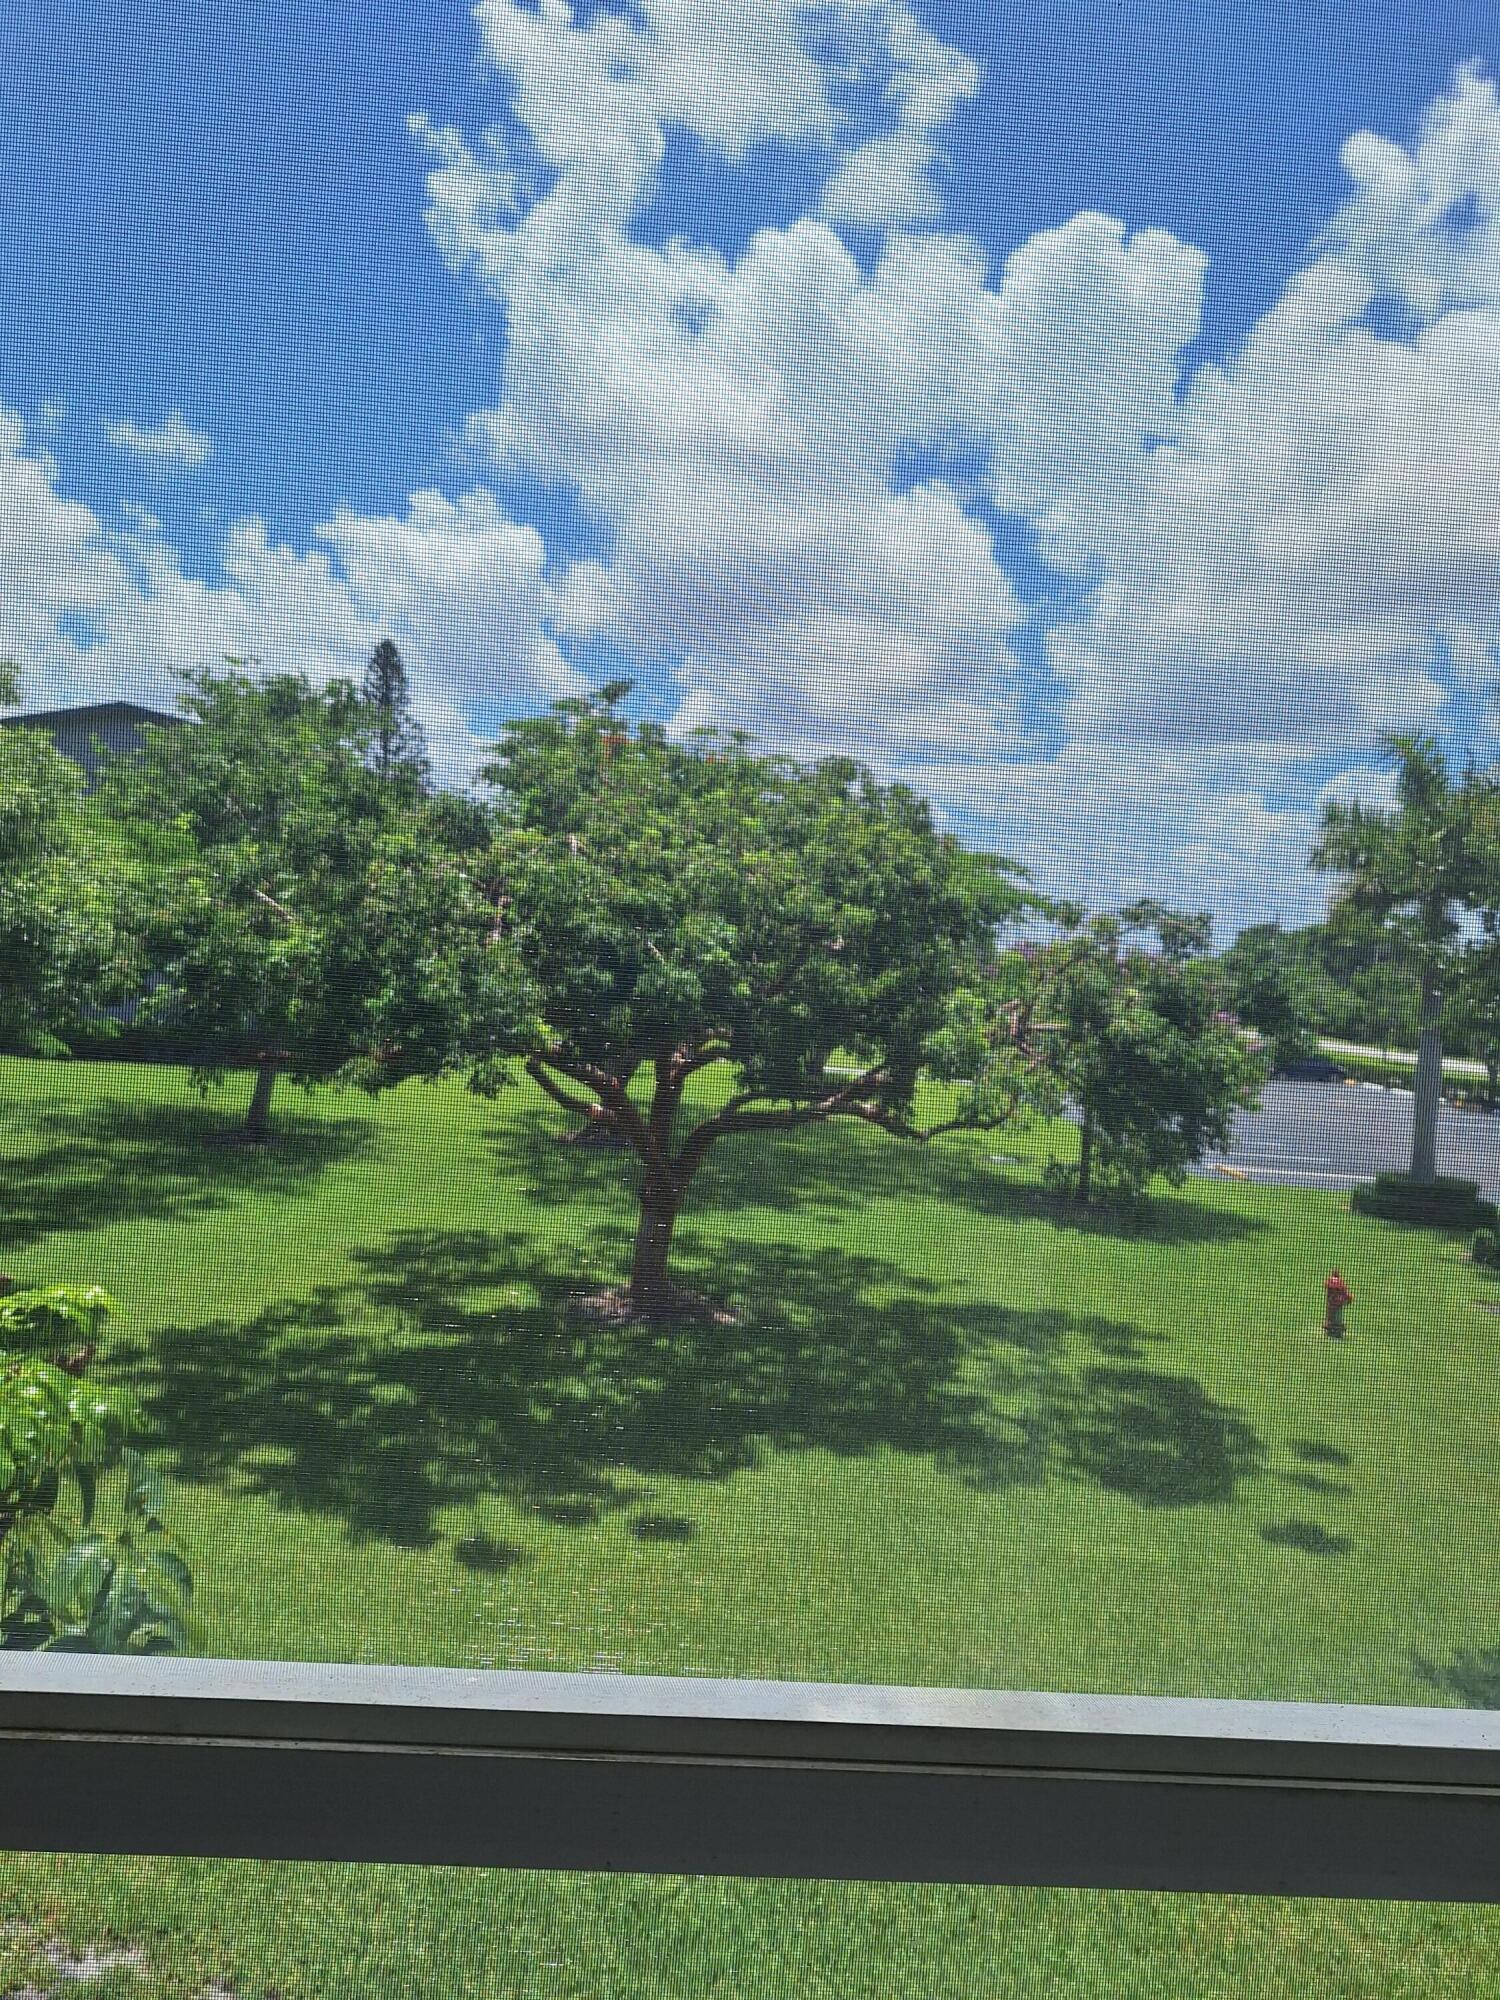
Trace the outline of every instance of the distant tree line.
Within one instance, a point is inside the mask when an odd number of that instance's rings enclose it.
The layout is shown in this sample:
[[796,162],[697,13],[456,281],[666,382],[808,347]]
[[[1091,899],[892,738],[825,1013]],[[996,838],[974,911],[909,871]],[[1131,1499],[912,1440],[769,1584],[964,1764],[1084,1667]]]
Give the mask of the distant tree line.
[[1288,929],[1273,922],[1245,928],[1219,957],[1231,1003],[1244,1022],[1267,1035],[1281,1064],[1315,1053],[1319,1037],[1337,1038],[1383,1050],[1414,1048],[1418,1029],[1418,992],[1414,969],[1397,943],[1377,925],[1321,922]]
[[640,1216],[625,1309],[660,1314],[681,1304],[670,1266],[676,1225],[712,1152],[845,1120],[911,1143],[1065,1113],[1078,1128],[1077,1154],[1053,1169],[1075,1200],[1138,1193],[1228,1143],[1235,1112],[1254,1103],[1267,1066],[1247,1026],[1282,1064],[1329,1034],[1418,1047],[1413,1174],[1431,1179],[1443,1035],[1500,1066],[1500,791],[1486,773],[1452,773],[1429,738],[1391,739],[1396,801],[1388,810],[1330,806],[1311,861],[1336,879],[1329,921],[1290,932],[1262,925],[1214,957],[1209,919],[1146,901],[1101,914],[1051,900],[1015,863],[970,849],[937,828],[925,800],[842,756],[809,763],[762,753],[745,736],[708,731],[680,741],[628,714],[628,681],[505,725],[472,794],[436,785],[398,650],[382,643],[361,683],[262,672],[241,661],[185,677],[179,700],[188,727],[146,729],[143,749],[111,759],[92,794],[39,731],[0,731],[0,1035],[8,1047],[46,1052],[107,1035],[188,1064],[205,1086],[238,1071],[251,1077],[242,1138],[270,1141],[278,1085],[356,1084],[371,1092],[452,1074],[490,1092],[525,1074],[569,1122],[633,1155]]
[[[1283,929],[1277,922],[1247,927],[1219,957],[1227,999],[1244,1022],[1262,1032],[1273,1045],[1278,1065],[1315,1054],[1322,1036],[1386,1052],[1413,1052],[1420,1032],[1420,978],[1418,966],[1399,940],[1380,927],[1343,920]],[[1480,927],[1461,956],[1445,1012],[1445,1046],[1449,1054],[1484,1063],[1490,1103],[1500,1102],[1500,943]]]

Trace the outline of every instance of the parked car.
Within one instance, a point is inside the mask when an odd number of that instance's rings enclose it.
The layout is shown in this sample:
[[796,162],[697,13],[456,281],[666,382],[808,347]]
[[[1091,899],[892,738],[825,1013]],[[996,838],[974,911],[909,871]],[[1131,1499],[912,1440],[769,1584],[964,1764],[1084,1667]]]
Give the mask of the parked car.
[[1330,1059],[1322,1057],[1310,1057],[1293,1061],[1276,1073],[1289,1081],[1339,1082],[1343,1080],[1344,1070]]

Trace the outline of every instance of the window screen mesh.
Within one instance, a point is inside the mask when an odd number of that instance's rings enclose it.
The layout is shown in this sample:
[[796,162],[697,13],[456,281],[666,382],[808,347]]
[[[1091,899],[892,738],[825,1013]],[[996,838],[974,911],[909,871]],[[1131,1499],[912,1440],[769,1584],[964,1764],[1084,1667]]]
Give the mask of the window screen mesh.
[[[674,0],[292,9],[102,4],[11,21],[0,160],[9,277],[0,370],[0,1062],[0,1642],[299,1659],[1492,1707],[1500,1690],[1494,1366],[1500,1309],[1500,764],[1494,697],[1500,575],[1500,117],[1490,8],[1363,5]],[[3,1871],[21,1990],[72,1976],[55,1951],[139,1952],[94,1968],[111,1992],[730,1992],[807,1991],[1004,1992],[1225,1991],[1440,1992],[1494,1967],[1488,1919],[1244,1906],[30,1862]]]

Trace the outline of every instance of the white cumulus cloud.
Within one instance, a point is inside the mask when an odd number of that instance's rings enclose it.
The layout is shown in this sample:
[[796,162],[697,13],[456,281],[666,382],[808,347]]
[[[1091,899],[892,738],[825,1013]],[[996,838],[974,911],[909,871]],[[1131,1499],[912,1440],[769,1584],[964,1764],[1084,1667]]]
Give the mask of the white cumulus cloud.
[[193,428],[179,411],[175,411],[155,426],[142,426],[133,419],[106,420],[103,425],[104,434],[112,445],[150,464],[162,467],[170,466],[189,471],[201,468],[213,454],[213,442],[206,434]]
[[[0,651],[20,658],[31,691],[159,690],[165,670],[232,651],[316,673],[356,671],[378,636],[397,639],[449,769],[464,769],[477,724],[579,689],[582,663],[624,655],[672,690],[672,726],[735,725],[805,754],[846,748],[925,786],[945,813],[1032,863],[1044,884],[1097,903],[1149,890],[1216,909],[1224,925],[1321,906],[1305,857],[1325,797],[1369,795],[1380,729],[1445,722],[1493,678],[1500,647],[1500,98],[1480,69],[1464,68],[1409,138],[1356,132],[1342,148],[1349,192],[1268,308],[1227,353],[1183,371],[1200,333],[1207,259],[1192,243],[1091,210],[1063,217],[997,259],[944,224],[942,180],[955,114],[982,83],[973,60],[932,33],[906,0],[697,0],[481,0],[474,17],[496,88],[496,122],[476,138],[418,116],[430,232],[445,257],[487,291],[506,326],[502,377],[465,432],[503,492],[534,485],[571,496],[587,534],[550,546],[481,480],[463,495],[423,490],[374,515],[341,508],[293,548],[252,519],[232,530],[212,578],[194,578],[147,514],[111,526],[61,490],[57,465],[0,411],[0,539],[27,556],[0,571]],[[814,165],[806,213],[756,230],[731,255],[690,233],[654,241],[648,206],[683,152],[749,187],[768,148]],[[112,442],[157,466],[200,464],[212,446],[175,413],[164,425],[110,424]]]
[[[1500,305],[1439,302],[1402,337],[1379,331],[1371,310],[1382,299],[1367,243],[1357,250],[1325,246],[1227,360],[1201,369],[1178,399],[1174,414],[1124,483],[1060,474],[1036,504],[1043,550],[1062,566],[1097,580],[1082,615],[1052,633],[1053,660],[1071,691],[1070,725],[1079,736],[1354,751],[1389,726],[1440,725],[1451,696],[1491,680],[1500,633]],[[1482,97],[1500,157],[1500,111],[1487,88]],[[1476,88],[1466,75],[1457,86],[1464,101]]]
[[177,672],[247,655],[271,670],[304,672],[315,681],[359,673],[378,639],[394,637],[410,665],[419,715],[428,727],[442,773],[459,780],[471,772],[479,749],[472,725],[476,690],[499,707],[531,708],[582,685],[545,632],[552,600],[536,531],[508,522],[491,494],[478,489],[454,501],[432,492],[414,494],[403,513],[377,518],[341,511],[319,529],[315,547],[300,550],[273,540],[253,516],[236,524],[223,546],[218,575],[210,582],[189,574],[152,514],[131,506],[117,528],[60,489],[57,463],[29,443],[20,420],[0,408],[0,540],[25,558],[0,566],[0,657],[15,660],[27,706],[59,706],[121,696],[170,704]]

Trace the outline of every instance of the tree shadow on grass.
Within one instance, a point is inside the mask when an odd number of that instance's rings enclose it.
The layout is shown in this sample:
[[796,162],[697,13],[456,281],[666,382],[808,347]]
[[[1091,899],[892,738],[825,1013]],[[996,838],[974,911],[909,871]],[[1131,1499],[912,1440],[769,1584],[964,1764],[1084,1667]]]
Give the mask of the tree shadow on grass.
[[1262,1540],[1273,1546],[1290,1549],[1304,1554],[1323,1557],[1343,1556],[1352,1552],[1354,1545],[1352,1538],[1326,1530],[1317,1524],[1300,1519],[1289,1520],[1262,1525],[1259,1531]]
[[1075,1235],[1167,1247],[1242,1240],[1266,1231],[1264,1219],[1199,1202],[1189,1187],[1181,1192],[1158,1185],[1145,1195],[1129,1200],[1097,1200],[1086,1205],[1019,1172],[993,1166],[957,1150],[944,1156],[939,1167],[928,1166],[921,1184],[912,1188],[994,1219],[1048,1227]]
[[1195,1380],[1143,1367],[1100,1364],[1077,1370],[1049,1367],[1028,1385],[1019,1410],[1001,1417],[992,1431],[977,1430],[956,1442],[948,1460],[960,1477],[987,1492],[1018,1484],[1040,1486],[1055,1478],[1098,1487],[1149,1509],[1225,1504],[1234,1498],[1242,1481],[1262,1473],[1266,1455],[1257,1431],[1236,1411],[1209,1394]]
[[1307,1439],[1296,1439],[1291,1442],[1290,1448],[1294,1455],[1305,1463],[1347,1468],[1351,1463],[1351,1455],[1346,1451],[1321,1440]]
[[461,1539],[455,1544],[454,1553],[460,1565],[476,1573],[489,1574],[505,1574],[526,1561],[525,1553],[513,1544],[500,1541],[482,1532]]
[[1455,1699],[1464,1706],[1476,1709],[1500,1709],[1500,1648],[1480,1651],[1467,1650],[1456,1652],[1446,1664],[1439,1664],[1419,1657],[1413,1662],[1418,1678],[1435,1690]]
[[[995,1135],[915,1146],[846,1122],[758,1140],[725,1140],[715,1147],[688,1197],[687,1217],[720,1208],[731,1213],[753,1208],[824,1218],[855,1212],[873,1200],[943,1203],[990,1219],[1046,1225],[1077,1234],[1167,1246],[1244,1239],[1268,1227],[1260,1218],[1203,1203],[1190,1191],[1155,1191],[1132,1203],[1080,1205],[1019,1172],[989,1162]],[[491,1136],[502,1170],[523,1180],[531,1197],[554,1206],[586,1199],[602,1204],[632,1193],[640,1168],[632,1150],[557,1144],[566,1123],[530,1106]]]
[[1346,1497],[1354,1490],[1348,1481],[1330,1479],[1322,1475],[1300,1472],[1279,1474],[1282,1483],[1321,1497]]
[[218,1210],[245,1196],[264,1198],[291,1195],[328,1167],[359,1154],[371,1141],[371,1125],[356,1115],[334,1118],[280,1113],[273,1143],[256,1148],[234,1144],[235,1122],[210,1105],[102,1102],[63,1112],[48,1112],[46,1144],[4,1161],[4,1196],[0,1203],[0,1250],[17,1250],[54,1234],[141,1217],[170,1218]]
[[660,1543],[682,1543],[692,1540],[697,1532],[696,1523],[684,1516],[655,1513],[645,1513],[636,1517],[630,1524],[631,1533],[637,1540]]
[[[142,1394],[176,1475],[267,1495],[281,1505],[338,1518],[354,1538],[430,1545],[438,1511],[496,1493],[550,1521],[580,1526],[653,1499],[653,1479],[720,1480],[756,1464],[766,1450],[926,1456],[989,1492],[1055,1477],[1093,1483],[1152,1507],[1222,1501],[1261,1464],[1261,1445],[1249,1425],[1193,1382],[1122,1358],[1077,1365],[1079,1354],[1137,1355],[1140,1335],[1124,1324],[1051,1312],[1016,1312],[952,1298],[882,1258],[782,1244],[717,1241],[701,1255],[718,1293],[746,1303],[737,1323],[610,1327],[567,1310],[580,1277],[528,1237],[471,1231],[408,1231],[356,1256],[357,1277],[268,1308],[248,1322],[167,1327],[147,1346],[114,1354]],[[592,1240],[613,1247],[618,1232],[604,1228]],[[697,1277],[688,1243],[683,1275]]]

